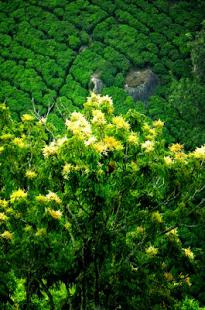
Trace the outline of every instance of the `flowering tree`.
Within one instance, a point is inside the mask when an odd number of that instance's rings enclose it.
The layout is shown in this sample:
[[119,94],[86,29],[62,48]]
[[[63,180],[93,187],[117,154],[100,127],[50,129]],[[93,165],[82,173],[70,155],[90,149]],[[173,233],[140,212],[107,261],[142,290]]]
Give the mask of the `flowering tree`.
[[[2,303],[8,306],[12,303],[26,309],[31,309],[32,305],[39,309],[95,309],[99,306],[109,309],[155,309],[180,306],[186,296],[186,301],[202,292],[203,275],[201,271],[204,261],[203,212],[205,145],[186,155],[180,143],[165,147],[162,133],[164,123],[159,120],[152,122],[143,115],[131,110],[124,116],[114,116],[111,97],[92,94],[85,103],[83,112],[73,112],[65,124],[65,133],[61,136],[54,136],[46,119],[35,120],[34,115],[24,114],[20,123],[16,123],[11,119],[8,109],[3,103],[0,107],[1,118],[0,129],[0,222],[1,266],[5,266],[2,288]],[[55,292],[64,284],[64,294],[56,297]],[[19,288],[22,283],[22,297],[16,293],[15,287]]]

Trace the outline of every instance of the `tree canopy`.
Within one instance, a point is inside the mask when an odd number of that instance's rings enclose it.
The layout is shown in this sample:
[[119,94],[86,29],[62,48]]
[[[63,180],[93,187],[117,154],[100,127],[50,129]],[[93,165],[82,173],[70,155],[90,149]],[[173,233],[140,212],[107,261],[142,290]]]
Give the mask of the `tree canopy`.
[[113,114],[113,103],[111,97],[91,94],[80,113],[75,111],[65,120],[60,136],[47,118],[36,118],[36,114],[23,114],[20,123],[12,119],[8,107],[4,104],[0,104],[0,210],[0,259],[1,263],[0,300],[5,309],[68,309],[126,309],[197,309],[205,303],[204,286],[204,216],[205,172],[204,168],[205,146],[201,146],[188,153],[184,151],[183,145],[176,143],[166,147],[163,133],[164,123],[160,120],[152,121],[135,110],[129,110],[125,116]]

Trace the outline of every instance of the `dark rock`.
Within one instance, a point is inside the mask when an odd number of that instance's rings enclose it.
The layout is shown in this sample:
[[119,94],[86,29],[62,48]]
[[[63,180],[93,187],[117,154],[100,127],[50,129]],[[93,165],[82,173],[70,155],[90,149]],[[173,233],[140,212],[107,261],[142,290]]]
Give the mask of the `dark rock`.
[[99,94],[101,93],[103,87],[103,83],[101,79],[100,79],[98,74],[93,74],[91,77],[90,83],[89,87],[91,91],[92,90],[94,93]]
[[150,96],[154,94],[154,91],[158,84],[159,84],[159,80],[157,76],[149,69],[145,69],[143,70],[133,70],[129,72],[126,78],[125,82],[125,86],[124,88],[131,97],[135,100],[140,100],[146,102]]

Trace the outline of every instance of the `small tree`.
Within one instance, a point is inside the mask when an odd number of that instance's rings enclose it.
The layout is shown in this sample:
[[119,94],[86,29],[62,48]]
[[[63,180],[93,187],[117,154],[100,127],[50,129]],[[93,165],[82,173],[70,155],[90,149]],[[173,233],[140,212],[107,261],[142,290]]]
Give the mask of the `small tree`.
[[[7,266],[7,275],[14,274],[17,279],[25,279],[26,298],[18,302],[10,287],[9,297],[11,301],[27,309],[38,300],[43,305],[47,304],[50,309],[95,309],[100,306],[110,309],[145,309],[171,307],[183,300],[188,296],[192,297],[192,281],[195,292],[199,293],[203,277],[198,270],[204,261],[203,207],[204,203],[204,169],[205,147],[198,148],[193,152],[188,154],[184,153],[182,144],[173,144],[166,150],[162,134],[163,122],[159,120],[152,122],[143,115],[131,110],[124,116],[113,116],[113,104],[110,97],[92,94],[85,103],[83,112],[73,112],[65,124],[65,132],[63,136],[50,136],[51,128],[46,119],[35,120],[32,115],[26,114],[22,116],[22,122],[16,123],[10,118],[8,109],[3,103],[0,107],[1,118],[0,129],[0,165],[1,169],[0,180],[0,229],[1,259],[2,265]],[[56,286],[60,283],[64,283],[67,289],[67,297],[56,303],[51,286]],[[8,298],[5,302],[9,304]]]

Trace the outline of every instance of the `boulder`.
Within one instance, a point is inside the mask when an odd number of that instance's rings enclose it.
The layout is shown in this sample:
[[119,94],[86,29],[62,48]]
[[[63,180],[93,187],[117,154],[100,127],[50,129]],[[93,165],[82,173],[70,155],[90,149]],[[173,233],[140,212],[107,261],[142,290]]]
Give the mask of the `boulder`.
[[149,69],[144,69],[142,70],[131,70],[128,74],[125,81],[125,86],[124,88],[129,95],[135,100],[140,100],[144,102],[146,102],[150,96],[154,94],[154,91],[158,84],[159,84],[159,80],[157,76]]
[[100,94],[102,90],[103,86],[103,83],[98,74],[93,74],[91,77],[90,83],[89,86],[90,90],[97,94]]

